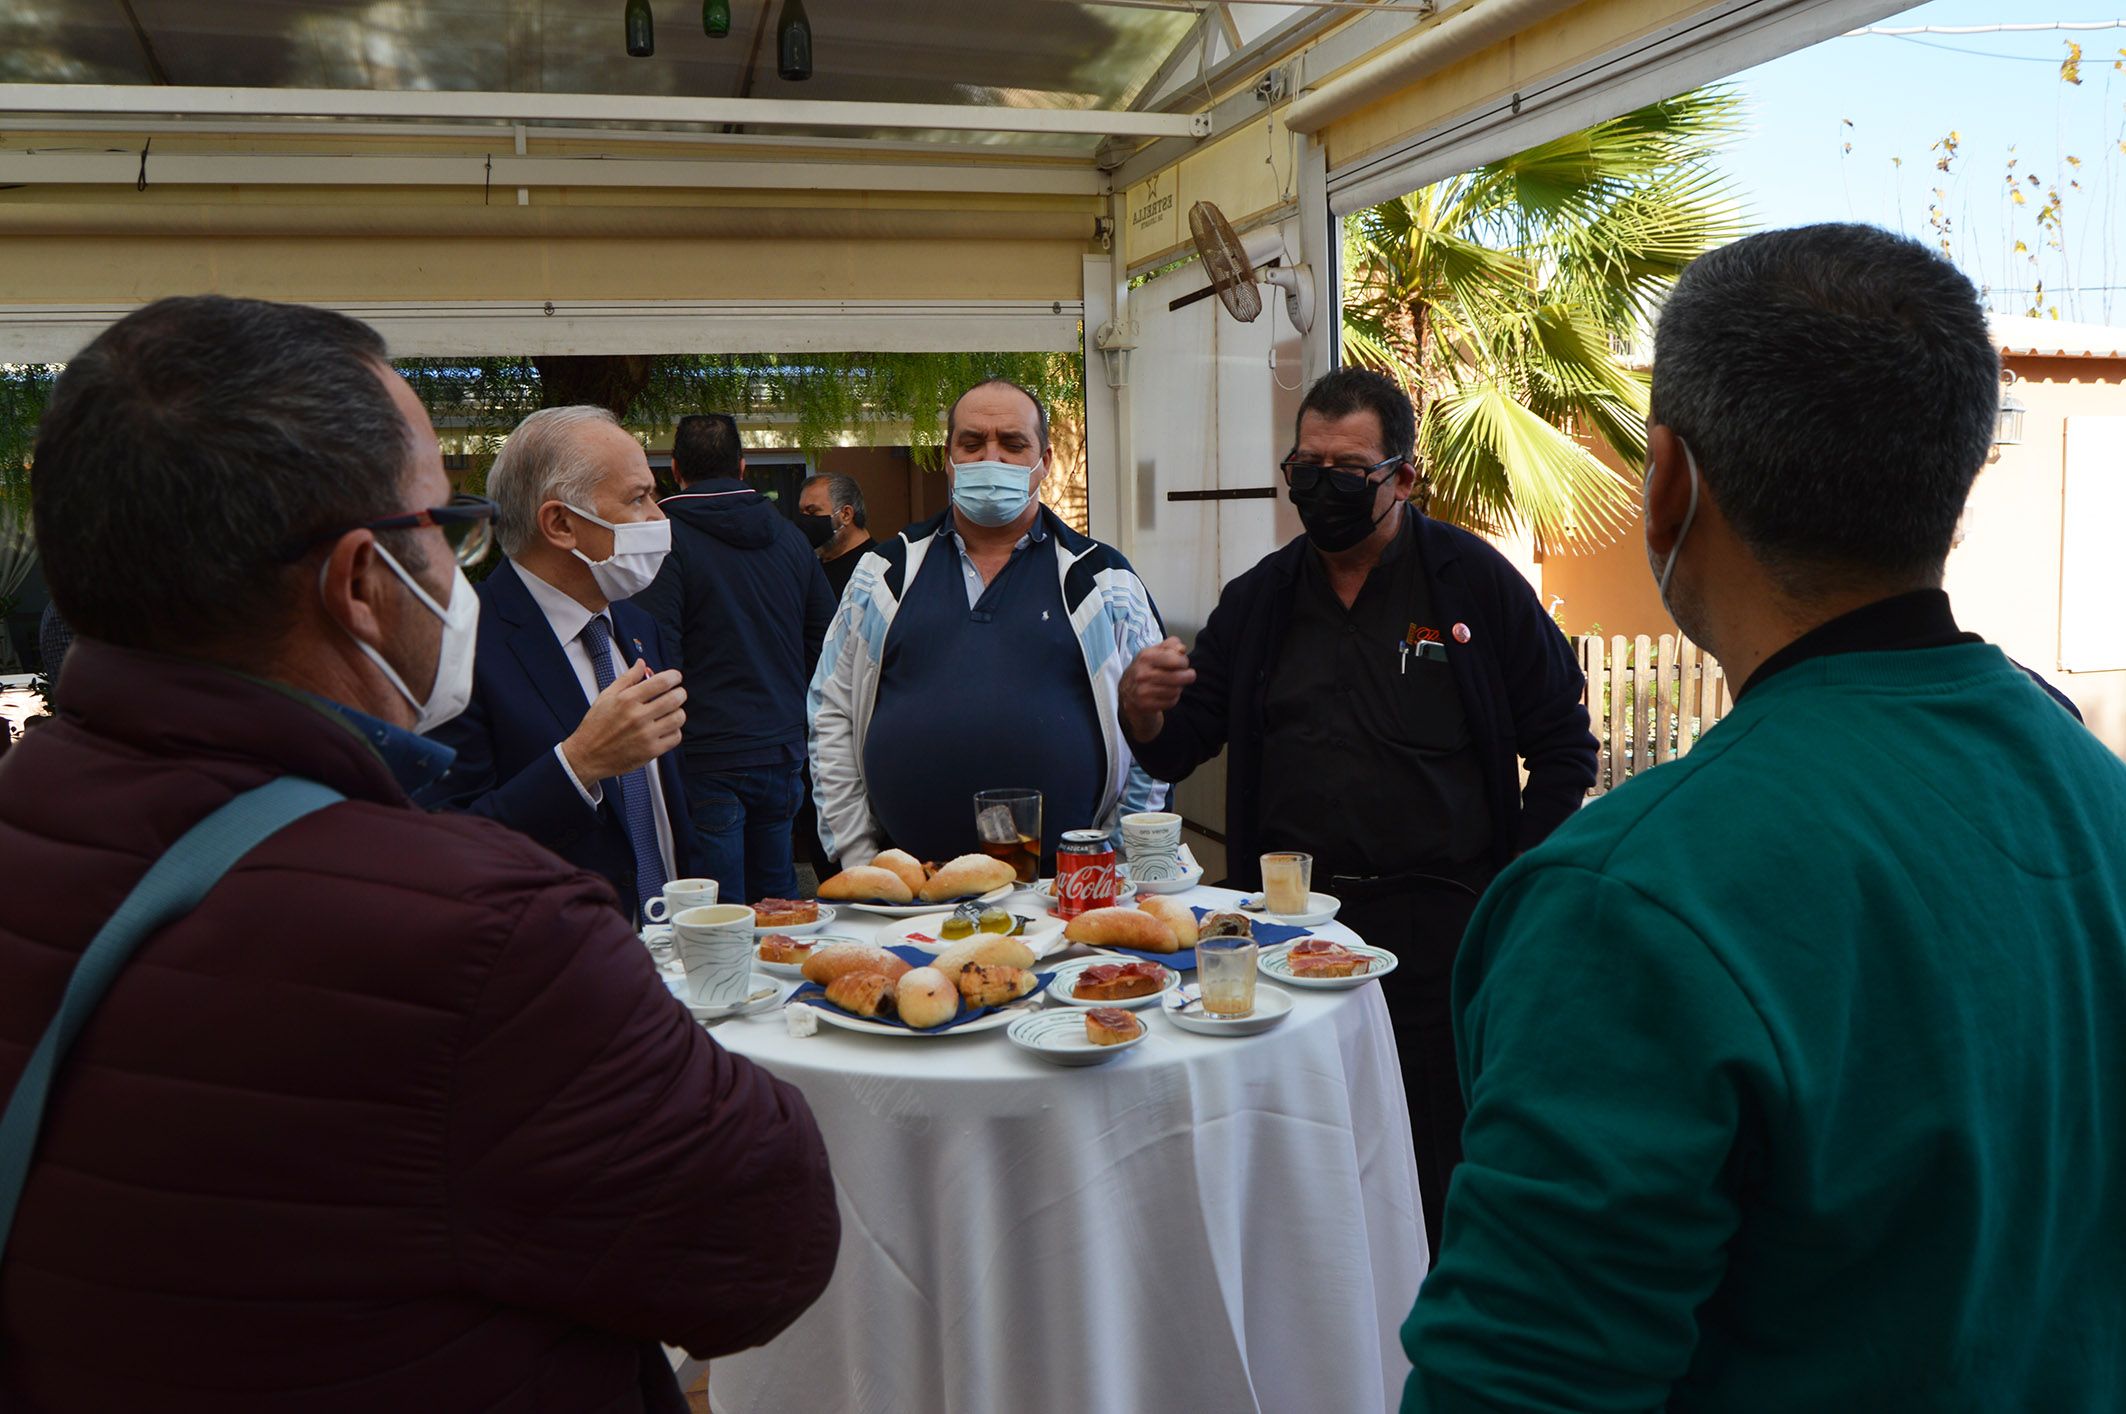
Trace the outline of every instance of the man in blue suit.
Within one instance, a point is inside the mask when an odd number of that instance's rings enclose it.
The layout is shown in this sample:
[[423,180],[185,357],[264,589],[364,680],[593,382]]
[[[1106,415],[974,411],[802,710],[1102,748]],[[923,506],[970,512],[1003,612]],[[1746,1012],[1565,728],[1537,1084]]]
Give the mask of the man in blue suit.
[[423,803],[486,815],[525,834],[570,862],[608,878],[630,918],[671,879],[701,873],[676,753],[683,729],[686,693],[667,661],[654,620],[626,600],[654,578],[670,546],[670,529],[656,503],[653,477],[641,446],[601,407],[563,407],[534,412],[511,434],[489,475],[487,493],[497,503],[496,534],[507,559],[477,587],[482,603],[472,700],[464,713],[432,734],[458,752],[452,770],[422,797]]

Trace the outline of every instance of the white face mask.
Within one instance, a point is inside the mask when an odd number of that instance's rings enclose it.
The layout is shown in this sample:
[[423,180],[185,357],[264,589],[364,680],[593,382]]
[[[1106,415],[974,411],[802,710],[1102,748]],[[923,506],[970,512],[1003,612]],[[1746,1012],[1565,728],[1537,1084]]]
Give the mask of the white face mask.
[[455,567],[448,608],[438,604],[380,543],[374,549],[409,591],[444,624],[433,683],[425,703],[414,695],[400,675],[373,646],[355,637],[356,647],[371,660],[416,711],[415,733],[425,734],[458,716],[467,707],[472,690],[479,600],[462,567]]
[[563,503],[571,512],[613,532],[614,542],[612,553],[604,561],[593,561],[578,548],[570,551],[590,568],[597,587],[609,602],[628,599],[654,582],[671,547],[671,523],[665,519],[614,524],[569,503]]
[[[1690,495],[1685,517],[1657,578],[1657,593],[1666,609],[1668,605],[1668,593],[1678,554],[1686,536],[1693,525],[1699,502],[1700,476],[1694,457],[1688,445],[1678,438],[1677,443],[1683,450],[1690,479]],[[1649,466],[1648,481],[1652,470]]]

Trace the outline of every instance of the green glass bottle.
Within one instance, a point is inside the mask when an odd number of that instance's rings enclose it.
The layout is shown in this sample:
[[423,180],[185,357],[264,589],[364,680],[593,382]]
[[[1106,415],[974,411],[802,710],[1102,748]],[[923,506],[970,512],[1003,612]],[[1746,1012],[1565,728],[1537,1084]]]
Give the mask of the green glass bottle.
[[813,42],[812,31],[801,0],[784,0],[778,27],[778,75],[786,81],[800,81],[810,79],[813,71]]
[[654,25],[650,0],[627,0],[624,13],[626,51],[632,57],[650,57],[654,52]]
[[731,14],[729,0],[703,0],[703,28],[706,35],[712,38],[728,37],[731,26]]

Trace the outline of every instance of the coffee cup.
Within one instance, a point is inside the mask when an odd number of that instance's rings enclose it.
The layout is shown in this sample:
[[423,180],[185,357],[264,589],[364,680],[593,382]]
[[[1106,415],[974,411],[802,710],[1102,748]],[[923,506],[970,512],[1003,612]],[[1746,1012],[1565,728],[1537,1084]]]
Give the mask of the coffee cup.
[[670,921],[679,913],[689,908],[716,904],[718,900],[718,882],[708,878],[686,878],[667,881],[660,895],[645,901],[642,910],[645,921],[651,924],[662,924]]
[[1179,877],[1182,871],[1179,859],[1179,844],[1183,817],[1172,812],[1142,812],[1122,817],[1121,824],[1123,845],[1132,876],[1140,880],[1160,881]]
[[754,954],[753,909],[739,904],[716,904],[691,907],[673,916],[673,924],[691,1003],[702,1006],[731,1006],[743,1001],[748,992]]

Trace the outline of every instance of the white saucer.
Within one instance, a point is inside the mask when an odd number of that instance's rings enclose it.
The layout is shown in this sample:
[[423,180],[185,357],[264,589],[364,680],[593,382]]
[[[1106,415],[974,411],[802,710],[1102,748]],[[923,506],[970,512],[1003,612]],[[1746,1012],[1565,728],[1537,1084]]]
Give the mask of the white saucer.
[[1399,963],[1396,955],[1385,949],[1358,943],[1342,943],[1349,951],[1371,959],[1368,972],[1347,977],[1303,977],[1292,974],[1289,964],[1289,951],[1299,940],[1261,950],[1258,955],[1258,973],[1283,985],[1309,989],[1348,990],[1378,979],[1393,971]]
[[[936,939],[944,922],[953,915],[948,911],[928,914],[881,927],[874,938],[878,947],[909,946],[934,956],[964,940],[925,942],[913,935],[921,934]],[[1064,947],[1062,921],[1053,917],[1031,917],[1016,915],[1024,920],[1022,931],[1014,935],[1039,959]]]
[[767,988],[770,994],[757,1000],[733,1005],[713,1006],[702,1005],[687,1001],[687,1008],[697,1020],[714,1020],[765,1011],[782,1004],[796,987],[787,981],[757,970],[749,975],[747,991],[748,996]]
[[819,907],[819,917],[812,922],[794,925],[755,925],[752,931],[756,937],[778,934],[795,937],[810,933],[816,933],[832,924],[837,916],[836,908],[822,902]]
[[1140,996],[1114,1000],[1079,999],[1073,992],[1078,977],[1089,967],[1113,962],[1109,958],[1097,957],[1062,964],[1052,972],[1046,991],[1051,1000],[1064,1006],[1083,1009],[1106,1007],[1136,1009],[1157,1004],[1181,984],[1181,975],[1170,968],[1162,967],[1165,983],[1160,991]]
[[1200,989],[1192,986],[1164,994],[1162,1009],[1166,1018],[1182,1029],[1212,1036],[1245,1036],[1265,1031],[1281,1022],[1292,1011],[1293,1003],[1288,994],[1274,988],[1265,988],[1258,985],[1255,995],[1255,1008],[1248,1016],[1231,1018],[1216,1017],[1203,1012],[1199,1004],[1183,1010],[1185,1003],[1200,1003]]
[[1324,925],[1333,921],[1340,907],[1340,899],[1323,893],[1315,892],[1309,895],[1307,911],[1297,914],[1278,914],[1267,912],[1263,906],[1263,896],[1259,894],[1251,895],[1241,900],[1235,905],[1236,909],[1251,917],[1286,926],[1313,927]]
[[1143,1042],[1149,1034],[1148,1027],[1135,1038],[1109,1045],[1098,1045],[1088,1040],[1083,1010],[1074,1009],[1031,1012],[1015,1018],[1006,1029],[1006,1036],[1013,1044],[1045,1061],[1062,1066],[1079,1067],[1102,1064]]

